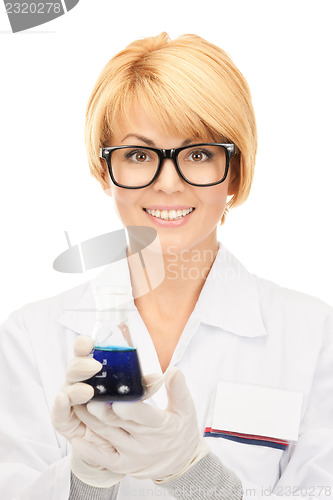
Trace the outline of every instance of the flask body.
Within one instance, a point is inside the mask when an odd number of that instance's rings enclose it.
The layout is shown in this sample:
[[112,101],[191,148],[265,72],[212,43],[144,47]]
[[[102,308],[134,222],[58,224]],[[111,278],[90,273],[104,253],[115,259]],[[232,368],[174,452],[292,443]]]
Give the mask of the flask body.
[[137,351],[134,347],[117,346],[103,347],[96,346],[92,352],[93,357],[102,364],[102,370],[85,382],[91,385],[94,389],[94,394],[93,399],[101,401],[132,401],[139,400],[143,397],[145,392],[142,382],[142,376]]
[[129,296],[128,287],[100,286],[94,288],[94,293],[96,305],[96,319],[94,335],[95,346],[90,355],[102,364],[102,369],[96,375],[85,381],[95,389],[93,399],[103,401],[133,401],[141,399],[145,393],[137,350],[133,337],[134,329],[131,318],[135,310]]

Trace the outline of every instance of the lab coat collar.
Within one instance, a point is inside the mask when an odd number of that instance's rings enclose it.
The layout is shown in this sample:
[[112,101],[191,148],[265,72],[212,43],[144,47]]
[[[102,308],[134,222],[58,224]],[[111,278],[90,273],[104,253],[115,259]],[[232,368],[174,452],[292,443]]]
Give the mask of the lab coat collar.
[[[257,285],[257,278],[248,272],[244,266],[220,243],[219,250],[193,312],[194,317],[201,322],[219,328],[230,333],[245,337],[258,337],[267,335],[261,314],[259,295]],[[130,287],[131,283],[127,260],[125,259],[108,266],[94,279],[89,282],[83,287],[83,291],[79,298],[73,301],[57,321],[63,325],[80,334],[92,335],[96,319],[95,304],[93,292],[93,286],[97,283],[105,283]],[[132,296],[132,304],[135,309],[134,301]]]
[[195,309],[196,314],[203,323],[220,328],[234,334],[245,337],[258,337],[267,335],[261,313],[259,295],[257,284],[257,278],[248,272],[242,264],[220,243],[218,252],[204,286],[202,290]]

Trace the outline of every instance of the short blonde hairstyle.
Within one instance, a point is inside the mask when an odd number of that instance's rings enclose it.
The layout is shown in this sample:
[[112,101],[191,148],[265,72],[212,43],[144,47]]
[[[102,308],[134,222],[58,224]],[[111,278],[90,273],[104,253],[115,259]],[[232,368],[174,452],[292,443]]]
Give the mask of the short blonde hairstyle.
[[[232,165],[236,174],[236,191],[227,204],[226,211],[244,202],[249,194],[253,178],[257,144],[257,134],[255,117],[249,88],[245,79],[227,54],[221,49],[196,35],[184,35],[171,41],[168,34],[164,32],[157,36],[137,40],[113,57],[106,65],[99,76],[87,105],[85,131],[85,141],[91,173],[105,189],[109,179],[106,163],[99,156],[100,147],[108,146],[121,117],[130,120],[131,107],[135,102],[139,102],[159,128],[174,135],[176,131],[183,137],[217,141],[226,140],[235,143],[238,160],[233,159]],[[220,222],[224,222],[225,214]]]

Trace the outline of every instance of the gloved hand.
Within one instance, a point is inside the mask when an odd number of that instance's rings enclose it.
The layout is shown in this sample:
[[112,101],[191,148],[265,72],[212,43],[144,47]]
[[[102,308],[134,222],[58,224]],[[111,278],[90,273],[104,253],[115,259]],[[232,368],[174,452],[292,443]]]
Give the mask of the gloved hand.
[[[115,472],[103,466],[104,458],[113,455],[115,451],[111,443],[92,430],[80,420],[75,411],[76,405],[84,406],[94,395],[94,391],[91,385],[80,382],[91,377],[100,371],[102,367],[101,363],[88,356],[94,345],[90,336],[81,336],[76,339],[74,346],[75,357],[69,364],[66,376],[66,383],[56,397],[51,416],[55,428],[61,434],[73,445],[70,460],[72,472],[82,481],[94,487],[107,488],[117,483],[123,478],[124,474]],[[146,393],[145,398],[149,397],[162,385],[163,377],[159,375],[151,375],[144,378]],[[76,448],[76,439],[89,444],[92,451],[87,455]],[[104,403],[105,406],[110,406]]]
[[[104,403],[91,401],[86,406],[75,406],[75,413],[90,429],[113,447],[113,453],[104,453],[104,461],[99,461],[103,466],[117,474],[124,474],[139,478],[148,478],[160,483],[164,483],[182,475],[209,452],[209,448],[199,431],[194,404],[186,384],[184,376],[178,368],[169,368],[165,375],[165,383],[168,396],[168,406],[165,411],[143,402],[125,403],[114,402],[111,406]],[[87,440],[77,436],[72,440],[76,450],[81,456],[88,457],[92,455],[94,450],[94,445]]]
[[[82,423],[73,410],[74,405],[83,404],[90,400],[94,394],[94,389],[88,384],[79,382],[87,379],[99,372],[102,367],[101,363],[88,356],[93,348],[93,340],[89,337],[85,336],[81,336],[76,339],[74,346],[74,359],[70,361],[66,375],[66,383],[56,397],[51,416],[53,424],[57,431],[65,437],[68,441],[72,443],[74,438],[78,438],[89,441],[95,449],[102,447],[105,451],[108,447],[113,454],[114,451],[111,445],[89,429],[84,423]],[[106,469],[97,465],[89,460],[84,461],[73,445],[70,459],[72,471],[80,480],[92,486],[103,487],[107,488],[115,484],[121,480],[123,475],[113,473]]]

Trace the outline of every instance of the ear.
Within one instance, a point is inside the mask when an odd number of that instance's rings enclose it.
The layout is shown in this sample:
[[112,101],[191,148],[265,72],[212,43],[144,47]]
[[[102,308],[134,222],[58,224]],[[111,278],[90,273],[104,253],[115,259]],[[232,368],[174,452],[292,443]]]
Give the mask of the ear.
[[112,192],[111,181],[109,176],[108,175],[106,179],[103,179],[103,182],[101,182],[101,185],[105,193],[106,194],[111,197],[112,197]]
[[102,168],[104,171],[102,175],[98,180],[100,183],[102,188],[106,195],[112,197],[111,180],[108,171],[106,160],[103,158],[104,159],[100,159],[100,164]]
[[111,197],[112,197],[112,191],[110,178],[108,177],[105,181],[103,178],[103,182],[101,181],[100,180],[102,188],[107,195]]
[[240,156],[241,155],[237,154],[231,157],[229,172],[228,176],[229,178],[228,191],[228,196],[234,195],[236,193],[238,186],[239,181],[240,161]]
[[104,193],[109,196],[112,197],[112,191],[111,186],[105,185],[107,186],[103,187]]

